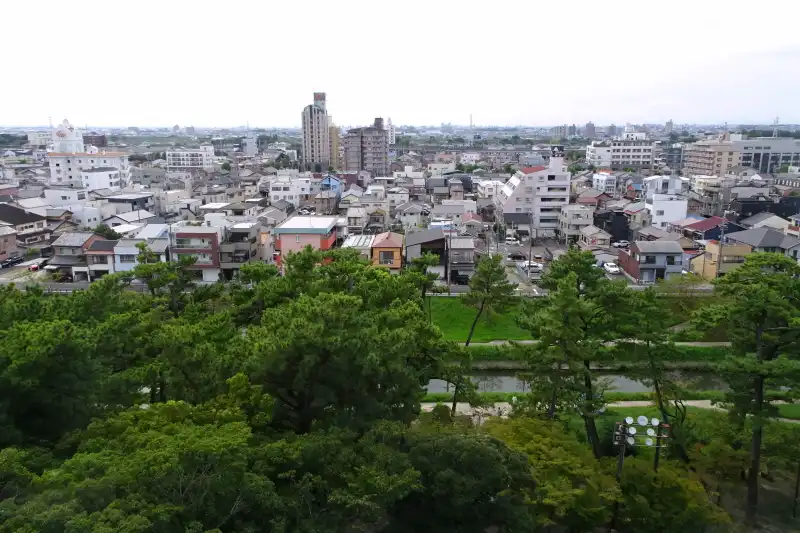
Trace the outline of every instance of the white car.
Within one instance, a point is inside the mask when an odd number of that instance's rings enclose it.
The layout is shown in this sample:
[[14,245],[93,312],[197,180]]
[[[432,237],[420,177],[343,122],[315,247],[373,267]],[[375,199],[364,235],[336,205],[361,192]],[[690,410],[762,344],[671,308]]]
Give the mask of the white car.
[[606,262],[608,263],[604,263],[603,267],[606,272],[610,274],[618,274],[620,273],[620,269],[617,264],[610,262]]
[[629,241],[623,240],[615,242],[611,245],[616,248],[628,248],[630,244]]

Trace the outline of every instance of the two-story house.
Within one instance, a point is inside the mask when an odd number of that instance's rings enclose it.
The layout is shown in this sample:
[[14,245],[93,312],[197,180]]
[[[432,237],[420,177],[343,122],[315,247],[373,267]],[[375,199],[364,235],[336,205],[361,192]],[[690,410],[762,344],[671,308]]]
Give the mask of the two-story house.
[[[139,255],[141,251],[137,246],[141,243],[146,243],[148,250],[153,254],[152,258],[158,262],[169,262],[168,252],[170,243],[168,238],[135,238],[133,239],[121,239],[117,241],[113,249],[113,257],[112,259],[114,272],[125,272],[132,271],[139,263]],[[168,236],[168,232],[163,232],[162,235]]]
[[725,242],[745,244],[751,246],[753,252],[760,252],[781,253],[796,260],[800,260],[800,239],[791,235],[787,235],[777,230],[765,226],[738,232],[733,232],[725,235]]
[[46,247],[49,240],[53,232],[47,227],[47,220],[45,216],[32,213],[8,204],[0,204],[0,222],[5,224],[12,228],[16,233],[16,239],[20,247],[29,248],[33,247],[35,248]]
[[446,278],[447,266],[447,257],[446,238],[444,232],[439,228],[413,232],[406,235],[405,240],[405,261],[410,262],[426,253],[432,253],[438,256],[440,261],[435,265],[428,268],[429,272],[438,274],[442,278]]
[[659,240],[655,241],[637,241],[630,245],[630,250],[619,250],[619,266],[632,278],[638,283],[653,283],[661,279],[668,279],[672,276],[681,274],[683,270],[683,249],[677,241]]
[[119,240],[95,240],[85,251],[89,281],[94,281],[104,276],[115,272],[114,265],[114,249]]
[[51,258],[48,266],[55,270],[64,277],[70,278],[74,281],[90,281],[86,252],[96,240],[106,240],[102,236],[89,232],[69,232],[61,235],[53,242],[52,246],[55,255]]
[[337,226],[338,216],[293,216],[275,227],[272,231],[274,239],[274,260],[280,266],[287,255],[293,252],[299,252],[308,245],[317,250],[327,250],[333,247],[337,239]]
[[376,235],[371,244],[371,256],[373,265],[385,267],[394,272],[398,272],[402,266],[402,254],[404,239],[404,235],[391,232],[387,232]]
[[17,245],[16,237],[17,233],[13,226],[4,223],[0,223],[0,261],[3,261],[9,258],[16,257],[20,255]]
[[726,274],[734,270],[743,264],[747,255],[751,254],[752,248],[750,245],[738,243],[725,243],[721,246],[719,241],[712,240],[706,243],[704,252],[694,257],[690,261],[690,271],[709,281]]
[[593,224],[593,215],[594,209],[590,206],[575,204],[571,204],[562,206],[559,217],[559,231],[558,235],[559,241],[566,243],[566,244],[573,243],[580,239],[581,231],[583,228]]
[[261,247],[260,242],[261,222],[240,222],[228,227],[227,235],[219,247],[220,255],[220,266],[223,276],[228,280],[232,279],[239,270],[243,264],[256,260],[261,259]]

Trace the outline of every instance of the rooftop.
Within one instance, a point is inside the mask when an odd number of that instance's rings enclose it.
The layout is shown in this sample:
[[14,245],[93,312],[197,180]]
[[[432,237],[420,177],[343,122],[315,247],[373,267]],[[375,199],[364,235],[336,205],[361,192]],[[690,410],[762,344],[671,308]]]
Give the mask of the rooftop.
[[101,240],[103,239],[93,241],[87,250],[87,252],[113,252],[114,247],[117,245],[118,240]]
[[371,248],[376,237],[375,235],[353,235],[348,237],[342,245],[343,248],[353,248],[366,249]]
[[731,233],[726,235],[727,239],[737,242],[747,244],[756,248],[778,248],[782,250],[786,250],[800,244],[800,239],[790,236],[771,228],[762,226],[762,227]]
[[657,240],[655,241],[637,241],[635,245],[638,251],[642,253],[668,253],[681,254],[683,253],[683,249],[677,241],[667,240]]
[[91,232],[68,232],[60,235],[51,245],[55,247],[61,246],[62,247],[77,247],[82,246],[91,238],[95,236],[95,234]]
[[327,234],[336,224],[338,217],[330,216],[293,216],[275,227],[273,231],[275,234],[288,233],[302,233]]
[[14,225],[18,225],[37,222],[44,221],[46,217],[28,212],[22,209],[6,204],[0,204],[0,222],[5,222]]
[[120,213],[107,218],[118,218],[128,223],[140,221],[155,217],[155,215],[145,210],[135,210],[130,212]]
[[86,173],[92,173],[107,172],[118,171],[118,169],[114,167],[94,167],[96,168],[82,169],[81,172]]
[[152,197],[154,193],[144,192],[138,193],[124,193],[114,194],[106,198],[111,201],[118,200],[123,200],[123,201],[144,199]]
[[225,208],[231,204],[227,202],[214,202],[210,203],[197,207],[201,210],[217,210]]
[[403,245],[404,236],[401,234],[390,232],[385,232],[375,236],[375,240],[373,242],[373,247],[402,247]]

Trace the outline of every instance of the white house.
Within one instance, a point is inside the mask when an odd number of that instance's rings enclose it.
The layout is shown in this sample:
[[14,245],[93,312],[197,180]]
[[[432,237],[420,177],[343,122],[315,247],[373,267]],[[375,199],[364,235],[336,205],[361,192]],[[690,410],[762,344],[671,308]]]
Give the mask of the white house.
[[645,195],[645,205],[652,218],[651,225],[658,228],[665,228],[669,223],[678,221],[686,218],[688,209],[688,198],[682,194],[684,183],[688,183],[688,179],[675,176],[652,176],[644,180],[643,184]]
[[81,185],[88,190],[104,189],[108,189],[112,191],[118,191],[125,185],[120,175],[120,171],[114,167],[97,167],[95,168],[85,168],[81,170]]
[[280,200],[284,200],[292,204],[296,207],[309,198],[311,191],[311,178],[286,175],[278,175],[271,181],[269,193],[270,203],[274,203]]
[[386,196],[392,209],[409,201],[410,195],[409,190],[401,187],[391,187],[386,192]]
[[614,197],[616,193],[618,183],[617,176],[609,172],[594,173],[592,179],[592,188],[600,191]]
[[478,163],[481,158],[481,154],[478,152],[465,152],[460,154],[459,162],[464,165],[474,165]]
[[497,193],[504,185],[503,181],[495,180],[482,180],[476,182],[477,194],[479,198],[494,198]]
[[155,215],[145,210],[137,210],[128,212],[116,214],[103,220],[103,224],[104,224],[112,228],[119,226],[128,224],[141,223],[145,224],[149,221],[155,221]]
[[395,219],[400,222],[400,223],[406,231],[421,228],[427,227],[427,221],[429,212],[426,206],[415,203],[407,203],[398,206],[395,212]]

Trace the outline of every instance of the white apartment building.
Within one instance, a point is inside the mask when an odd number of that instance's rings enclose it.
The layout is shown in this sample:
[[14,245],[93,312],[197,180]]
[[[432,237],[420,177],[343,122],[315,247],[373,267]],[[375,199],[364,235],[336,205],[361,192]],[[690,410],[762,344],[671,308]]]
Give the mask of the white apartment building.
[[35,146],[46,146],[50,144],[52,140],[52,136],[51,132],[31,132],[27,134],[28,144]]
[[192,149],[170,150],[166,151],[166,168],[168,172],[179,171],[194,171],[208,169],[212,169],[214,162],[214,147],[209,144],[203,144],[198,148]]
[[99,167],[84,169],[81,172],[81,184],[85,189],[92,190],[107,188],[113,191],[119,191],[124,185],[121,179],[119,170],[113,167]]
[[612,154],[611,147],[611,143],[606,141],[594,141],[586,147],[586,162],[598,169],[602,169],[611,168]]
[[53,129],[51,138],[52,149],[46,153],[50,170],[49,186],[69,186],[82,187],[84,181],[82,173],[84,169],[104,168],[112,168],[118,170],[121,187],[127,184],[129,168],[128,155],[123,153],[102,151],[93,146],[88,147],[84,146],[82,133],[65,119],[60,125]]
[[678,221],[686,218],[688,210],[688,198],[683,195],[684,183],[688,184],[688,179],[675,176],[652,176],[644,180],[643,184],[645,192],[645,206],[651,216],[651,225],[658,228],[665,228],[669,223]]
[[269,197],[272,204],[280,200],[284,200],[292,204],[296,207],[300,206],[302,202],[308,200],[311,193],[311,178],[287,175],[278,175],[270,183]]
[[408,189],[401,187],[390,187],[386,192],[386,197],[389,201],[390,209],[393,209],[398,206],[408,202],[410,198],[410,193]]
[[396,129],[392,122],[390,116],[387,120],[386,126],[388,137],[388,141],[389,145],[394,145],[396,142]]
[[564,161],[563,152],[554,151],[547,167],[541,166],[528,168],[528,174],[519,171],[502,187],[495,197],[495,203],[500,217],[504,213],[532,213],[534,236],[555,236],[558,230],[560,213],[562,207],[569,204],[570,174]]
[[451,162],[449,163],[430,163],[427,167],[427,171],[431,173],[431,176],[440,176],[447,172],[452,172],[456,170],[456,162]]
[[592,188],[596,189],[613,197],[616,195],[618,183],[617,176],[609,172],[600,172],[593,174],[592,182]]
[[575,204],[570,204],[562,207],[559,216],[559,231],[558,235],[559,241],[566,243],[577,242],[580,238],[582,229],[593,224],[593,215],[594,209],[590,206]]
[[504,186],[504,182],[497,180],[483,180],[475,182],[476,186],[477,194],[479,198],[494,198],[501,188]]
[[481,158],[481,154],[477,152],[465,152],[460,154],[459,159],[459,163],[466,165],[473,165],[478,163]]

